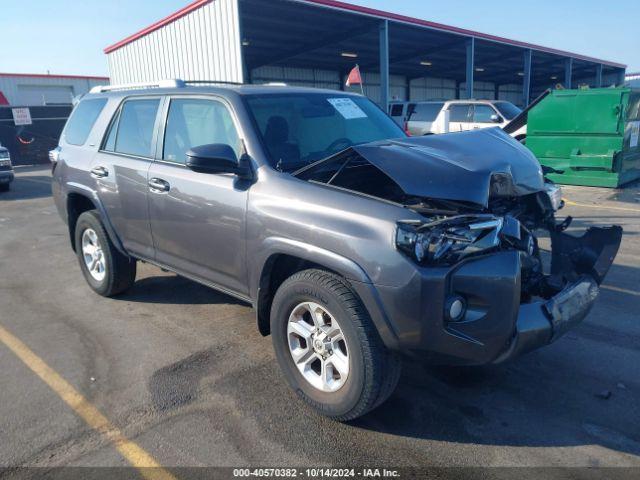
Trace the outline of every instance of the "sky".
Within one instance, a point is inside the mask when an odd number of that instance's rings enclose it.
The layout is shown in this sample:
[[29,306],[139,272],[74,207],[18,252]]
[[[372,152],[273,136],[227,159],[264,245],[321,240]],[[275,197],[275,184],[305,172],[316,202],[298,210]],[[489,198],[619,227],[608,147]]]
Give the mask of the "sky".
[[[640,71],[640,36],[637,29],[640,24],[640,0],[618,0],[614,3],[592,0],[539,0],[535,1],[501,0],[468,1],[454,0],[351,0],[352,3],[559,49],[626,64],[630,73]],[[0,43],[0,72],[99,75],[108,75],[107,62],[103,49],[185,6],[190,0],[25,0],[19,2],[11,0],[0,0],[0,29],[3,39]]]

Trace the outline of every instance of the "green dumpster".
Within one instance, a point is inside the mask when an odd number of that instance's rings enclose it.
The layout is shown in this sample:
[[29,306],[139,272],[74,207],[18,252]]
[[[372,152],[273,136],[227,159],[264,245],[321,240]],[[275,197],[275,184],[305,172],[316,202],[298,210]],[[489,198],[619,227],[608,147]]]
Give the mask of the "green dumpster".
[[640,89],[622,88],[600,88],[598,89],[554,90],[528,113],[526,146],[532,151],[543,165],[562,172],[548,174],[549,179],[562,184],[609,187],[617,187],[634,180],[640,178]]

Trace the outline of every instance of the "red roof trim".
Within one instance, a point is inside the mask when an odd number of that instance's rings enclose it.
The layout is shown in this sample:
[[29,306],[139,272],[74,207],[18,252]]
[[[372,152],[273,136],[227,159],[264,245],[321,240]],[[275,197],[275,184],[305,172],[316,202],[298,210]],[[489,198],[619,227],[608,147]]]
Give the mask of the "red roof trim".
[[46,78],[61,78],[76,79],[99,80],[109,80],[109,77],[93,76],[70,75],[42,74],[15,73],[4,73],[0,72],[0,77],[23,77]]
[[[565,51],[501,37],[415,18],[362,6],[355,5],[336,0],[295,0],[301,3],[313,4],[346,11],[363,14],[400,22],[467,36],[524,48],[529,48],[548,53],[570,57],[580,60],[597,63],[617,68],[626,68],[627,65]],[[214,0],[197,0],[177,12],[130,36],[121,41],[106,48],[104,52],[108,54],[182,17],[208,3]]]
[[130,43],[159,29],[164,26],[173,22],[181,18],[195,10],[209,3],[214,0],[196,0],[180,10],[168,16],[146,28],[104,49],[104,53],[107,54],[112,52]]

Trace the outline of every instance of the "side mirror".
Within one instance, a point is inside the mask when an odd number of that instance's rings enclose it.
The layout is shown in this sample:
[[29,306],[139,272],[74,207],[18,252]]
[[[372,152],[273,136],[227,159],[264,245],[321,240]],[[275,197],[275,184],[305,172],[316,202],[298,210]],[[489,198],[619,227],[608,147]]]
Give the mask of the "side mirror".
[[499,115],[495,114],[492,114],[490,118],[492,122],[497,123],[502,123],[502,119]]
[[238,159],[235,152],[232,147],[226,144],[209,144],[200,146],[194,147],[187,152],[186,166],[197,173],[218,174],[230,173],[245,178],[251,175],[251,170],[246,158]]

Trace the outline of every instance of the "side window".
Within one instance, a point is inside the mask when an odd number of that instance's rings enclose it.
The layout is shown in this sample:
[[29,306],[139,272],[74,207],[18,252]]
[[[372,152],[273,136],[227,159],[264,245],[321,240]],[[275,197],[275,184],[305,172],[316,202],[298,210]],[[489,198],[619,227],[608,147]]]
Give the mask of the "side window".
[[487,105],[475,105],[474,110],[474,123],[493,123],[492,116],[497,114],[493,108]]
[[152,145],[155,122],[160,101],[159,99],[137,99],[135,100],[126,100],[113,120],[104,145],[104,150],[143,157],[153,158]]
[[73,112],[66,126],[64,134],[65,141],[70,144],[79,146],[84,145],[96,121],[108,100],[102,97],[101,99],[88,99],[80,102]]
[[466,104],[454,104],[449,106],[450,118],[450,122],[454,122],[469,123],[469,113],[470,105]]
[[415,107],[410,119],[413,121],[430,122],[435,121],[443,107],[445,103],[418,103]]
[[241,142],[229,111],[225,105],[218,101],[203,99],[179,99],[171,99],[165,133],[163,159],[169,161],[184,164],[186,160],[186,152],[192,147],[210,144],[226,144],[231,146],[239,157],[241,148]]

